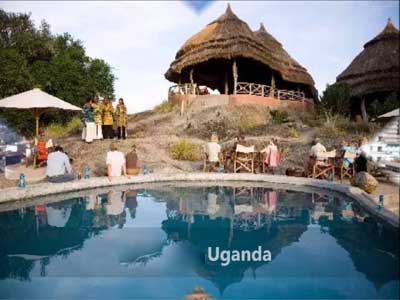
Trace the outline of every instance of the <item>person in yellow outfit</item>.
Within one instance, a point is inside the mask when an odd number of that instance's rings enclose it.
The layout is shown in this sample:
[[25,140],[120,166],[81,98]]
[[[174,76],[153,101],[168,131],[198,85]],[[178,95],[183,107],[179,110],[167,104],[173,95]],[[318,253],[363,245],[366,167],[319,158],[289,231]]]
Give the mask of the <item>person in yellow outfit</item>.
[[112,139],[114,136],[113,126],[114,120],[114,109],[110,100],[109,99],[105,99],[103,109],[102,119],[103,123],[102,129],[104,138],[107,139]]
[[94,120],[96,128],[96,132],[94,140],[95,139],[103,139],[102,129],[103,121],[103,103],[96,97],[95,97],[92,103],[92,106],[94,114]]
[[116,111],[115,111],[117,130],[117,135],[118,139],[126,139],[126,130],[128,118],[127,117],[127,109],[122,98],[120,98],[119,101],[118,105],[116,107]]

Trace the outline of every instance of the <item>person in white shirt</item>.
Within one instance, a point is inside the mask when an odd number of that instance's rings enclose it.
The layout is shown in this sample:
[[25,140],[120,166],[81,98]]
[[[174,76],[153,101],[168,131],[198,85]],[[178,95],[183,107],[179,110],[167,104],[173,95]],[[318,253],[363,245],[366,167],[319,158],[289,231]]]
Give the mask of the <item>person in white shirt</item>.
[[309,153],[309,159],[306,161],[305,172],[307,176],[311,174],[313,169],[314,164],[323,160],[320,155],[323,153],[327,152],[326,147],[321,144],[319,139],[315,138],[312,143],[312,146]]
[[107,171],[107,175],[110,181],[111,181],[112,177],[118,177],[122,176],[122,174],[127,177],[126,169],[126,165],[125,156],[122,152],[118,151],[118,147],[117,146],[115,142],[111,143],[110,150],[107,154],[106,159]]
[[56,146],[53,152],[48,155],[47,164],[46,175],[49,182],[61,183],[74,180],[75,176],[72,171],[72,166],[71,168],[69,157],[64,152],[62,147]]
[[208,162],[212,162],[214,163],[219,162],[219,155],[221,151],[221,147],[218,143],[218,137],[216,134],[212,134],[210,143],[208,142],[205,148],[205,152],[207,156],[207,160]]
[[319,139],[317,137],[315,140],[314,138],[313,146],[311,147],[309,155],[312,157],[318,158],[320,153],[327,152],[326,147],[321,144]]

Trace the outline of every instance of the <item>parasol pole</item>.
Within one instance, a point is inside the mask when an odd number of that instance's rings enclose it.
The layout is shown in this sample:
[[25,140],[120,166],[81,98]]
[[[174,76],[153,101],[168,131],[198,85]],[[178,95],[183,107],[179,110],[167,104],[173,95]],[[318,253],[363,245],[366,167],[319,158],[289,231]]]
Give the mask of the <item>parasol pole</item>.
[[36,130],[35,128],[36,137],[39,136],[39,122],[41,114],[45,111],[45,109],[35,108],[34,107],[33,112],[35,119],[35,126]]

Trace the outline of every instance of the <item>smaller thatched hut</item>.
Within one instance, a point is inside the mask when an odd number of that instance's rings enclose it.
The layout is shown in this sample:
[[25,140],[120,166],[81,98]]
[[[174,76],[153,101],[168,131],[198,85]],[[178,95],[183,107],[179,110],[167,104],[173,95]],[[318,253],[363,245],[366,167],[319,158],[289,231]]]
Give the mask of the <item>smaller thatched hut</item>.
[[400,72],[399,63],[399,30],[393,24],[390,17],[384,30],[371,40],[364,45],[364,49],[337,78],[337,83],[343,83],[349,86],[351,96],[353,99],[353,105],[352,110],[353,114],[361,114],[364,120],[367,120],[367,111],[366,107],[374,100],[382,101],[387,98],[390,93],[399,93]]

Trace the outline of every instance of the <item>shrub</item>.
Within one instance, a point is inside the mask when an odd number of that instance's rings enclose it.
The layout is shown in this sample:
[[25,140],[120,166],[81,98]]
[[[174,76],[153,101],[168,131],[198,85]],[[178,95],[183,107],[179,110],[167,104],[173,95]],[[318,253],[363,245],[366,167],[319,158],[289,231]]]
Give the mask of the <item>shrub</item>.
[[247,132],[251,131],[256,128],[259,124],[251,117],[244,116],[240,118],[239,123],[239,130],[243,130],[242,131],[247,133]]
[[346,134],[345,129],[348,123],[351,122],[350,119],[346,118],[341,115],[329,113],[330,112],[325,112],[325,121],[322,125],[321,130],[321,134],[324,136],[329,137],[342,136]]
[[280,159],[282,160],[286,159],[289,155],[290,153],[290,149],[286,148],[287,147],[282,147],[280,150]]
[[300,134],[299,129],[296,127],[291,127],[289,130],[289,137],[296,138],[298,138]]
[[285,123],[289,121],[288,118],[288,112],[287,112],[283,110],[271,110],[270,112],[271,118],[272,116],[273,123],[278,124],[280,124]]
[[300,115],[301,121],[305,124],[311,127],[317,127],[322,126],[322,125],[324,122],[324,116],[319,111],[315,110],[316,111],[307,111]]
[[67,123],[66,128],[66,132],[67,130],[68,134],[72,134],[77,133],[81,130],[82,126],[82,122],[80,118],[78,117],[74,117]]
[[155,106],[153,110],[157,113],[167,113],[172,111],[174,106],[173,104],[166,100],[163,101],[163,102]]
[[178,160],[186,160],[193,161],[197,159],[196,150],[196,146],[192,143],[186,139],[181,139],[181,140],[172,146],[170,150],[170,154],[173,159]]
[[73,117],[67,124],[53,123],[48,126],[45,130],[45,135],[54,138],[58,138],[67,136],[71,134],[74,134],[80,131],[82,126],[82,123],[79,117]]

